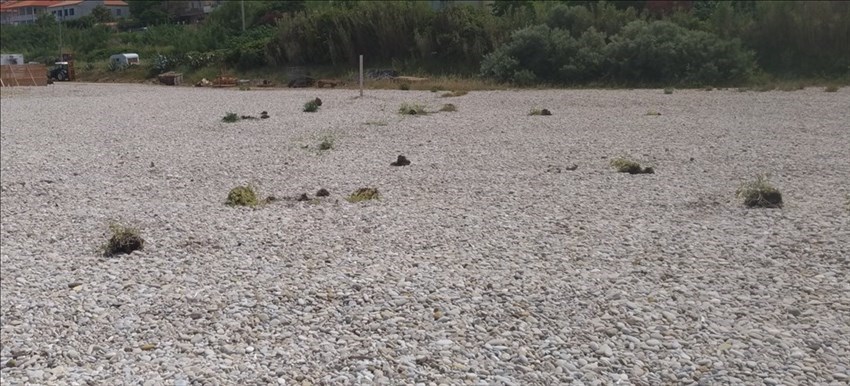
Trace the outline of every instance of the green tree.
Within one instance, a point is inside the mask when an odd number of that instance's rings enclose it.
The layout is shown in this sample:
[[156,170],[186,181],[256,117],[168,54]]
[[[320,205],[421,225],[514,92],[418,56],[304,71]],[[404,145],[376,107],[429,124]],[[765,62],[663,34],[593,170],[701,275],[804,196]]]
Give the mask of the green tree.
[[144,25],[155,25],[169,23],[175,19],[177,12],[187,7],[187,1],[151,0],[127,0],[131,15]]
[[528,0],[496,0],[490,5],[493,15],[498,16],[503,16],[517,11],[521,9],[526,9],[524,10],[529,11],[533,9],[533,5],[532,1]]
[[105,23],[115,21],[111,13],[107,8],[102,5],[98,5],[92,10],[91,14],[98,23]]

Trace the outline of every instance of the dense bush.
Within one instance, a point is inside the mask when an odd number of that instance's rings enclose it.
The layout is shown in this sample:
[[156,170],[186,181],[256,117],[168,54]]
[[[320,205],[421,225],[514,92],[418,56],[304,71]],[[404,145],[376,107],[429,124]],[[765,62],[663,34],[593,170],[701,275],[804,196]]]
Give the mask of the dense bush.
[[543,25],[532,26],[515,32],[509,42],[484,57],[481,68],[481,74],[502,81],[508,81],[520,84],[539,81],[573,84],[604,78],[620,82],[635,83],[719,84],[746,79],[755,67],[752,54],[745,50],[737,40],[724,40],[709,32],[688,30],[671,22],[663,21],[648,22],[637,20],[628,24],[617,34],[608,39],[605,34],[591,26],[576,39],[568,31]]
[[688,30],[671,22],[663,21],[646,22],[636,21],[626,26],[618,35],[614,36],[605,51],[610,64],[609,73],[615,78],[625,81],[659,83],[674,83],[695,85],[704,84],[719,84],[747,79],[754,67],[753,55],[743,48],[738,40],[724,40],[712,33],[701,31]]

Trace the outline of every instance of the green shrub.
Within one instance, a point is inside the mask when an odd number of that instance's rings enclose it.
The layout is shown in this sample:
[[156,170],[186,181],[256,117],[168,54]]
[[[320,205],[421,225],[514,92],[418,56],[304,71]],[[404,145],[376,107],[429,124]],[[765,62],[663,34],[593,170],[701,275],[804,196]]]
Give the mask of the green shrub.
[[824,90],[826,92],[837,92],[839,89],[839,87],[834,85],[829,85],[831,86],[827,86]]
[[747,79],[753,72],[755,65],[754,55],[743,48],[738,40],[725,40],[710,32],[690,30],[669,21],[633,21],[624,27],[618,35],[612,37],[604,52],[611,64],[611,75],[617,79],[626,80],[639,80],[645,82],[666,82],[683,84],[727,83]]
[[403,83],[399,85],[399,89],[405,91],[410,90],[410,85],[407,83]]
[[355,203],[363,201],[376,199],[380,198],[378,190],[375,188],[361,188],[356,191],[350,195],[346,200],[352,203]]
[[743,183],[736,191],[736,196],[743,200],[744,205],[748,207],[781,208],[783,204],[781,192],[769,183],[767,175],[758,175],[755,181]]
[[673,94],[674,90],[673,88],[665,88],[663,91],[665,95],[668,95]]
[[626,25],[615,35],[611,36],[590,26],[580,34],[573,35],[568,31],[543,25],[531,26],[514,32],[507,42],[483,58],[481,64],[481,75],[500,81],[521,84],[540,81],[563,83],[578,83],[605,77],[615,81],[634,83],[655,83],[700,84],[741,80],[748,79],[754,68],[754,56],[735,40],[725,40],[709,32],[688,29],[668,21],[652,21],[634,20]]
[[235,113],[230,112],[232,113],[227,113],[222,119],[223,122],[227,123],[231,123],[235,122],[239,120],[239,116]]
[[227,205],[232,206],[246,206],[253,207],[257,205],[258,201],[255,190],[252,186],[248,185],[246,186],[238,186],[232,189],[229,193],[226,202]]
[[114,224],[110,226],[111,236],[104,247],[104,254],[107,256],[112,256],[120,254],[129,254],[137,250],[142,250],[144,247],[145,241],[140,235],[137,229]]
[[403,103],[399,109],[399,113],[405,115],[423,115],[427,114],[423,105],[417,104],[413,104]]
[[303,109],[304,112],[315,112],[317,111],[319,107],[318,102],[317,104],[315,100],[312,100],[305,103]]
[[654,174],[654,168],[650,167],[642,168],[640,164],[634,161],[624,158],[615,158],[610,161],[611,166],[618,172],[622,173],[637,174]]

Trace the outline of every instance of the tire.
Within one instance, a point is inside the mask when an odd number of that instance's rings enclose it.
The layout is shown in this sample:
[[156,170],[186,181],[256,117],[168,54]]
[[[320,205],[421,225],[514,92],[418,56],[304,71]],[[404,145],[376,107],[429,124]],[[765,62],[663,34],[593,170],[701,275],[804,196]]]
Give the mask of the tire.
[[63,81],[67,80],[67,76],[65,72],[63,71],[59,71],[56,76],[58,81]]

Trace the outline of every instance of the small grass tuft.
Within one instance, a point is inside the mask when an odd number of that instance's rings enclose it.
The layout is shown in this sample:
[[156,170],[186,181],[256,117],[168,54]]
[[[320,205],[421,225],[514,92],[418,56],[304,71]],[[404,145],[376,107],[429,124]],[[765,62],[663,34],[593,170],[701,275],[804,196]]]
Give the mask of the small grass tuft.
[[778,90],[787,92],[792,91],[796,91],[805,89],[805,85],[801,83],[785,83],[778,86]]
[[824,90],[826,92],[837,92],[839,89],[839,87],[834,85],[829,85],[831,86],[827,86]]
[[757,86],[754,90],[758,92],[765,92],[772,91],[776,89],[776,85],[774,84],[762,84],[764,85]]
[[228,123],[232,123],[236,122],[240,119],[238,115],[235,113],[230,112],[225,115],[222,119],[223,122]]
[[413,104],[403,103],[399,109],[399,113],[405,115],[423,115],[427,114],[423,105],[417,104]]
[[850,211],[850,193],[846,193],[848,194],[845,194],[845,208],[849,213]]
[[736,196],[743,200],[744,205],[748,207],[775,208],[781,208],[783,204],[781,192],[768,182],[769,175],[758,175],[755,181],[743,183],[736,191]]
[[379,120],[377,121],[369,121],[365,122],[366,125],[379,126],[387,126],[388,124],[388,122],[387,121]]
[[665,88],[663,91],[665,95],[668,95],[673,94],[674,90],[673,88]]
[[650,167],[642,168],[640,164],[634,161],[625,158],[619,157],[621,158],[615,158],[610,161],[611,166],[617,171],[622,173],[637,174],[654,174],[654,168]]
[[713,91],[714,89],[714,87],[712,86],[704,86],[703,90],[706,91]]
[[352,203],[356,203],[368,200],[379,199],[379,191],[375,188],[361,188],[356,191],[349,196],[346,200]]
[[650,110],[644,115],[651,116],[660,116],[663,115],[659,112],[655,110]]
[[535,108],[530,111],[528,115],[531,116],[549,116],[553,114],[547,109],[537,109]]
[[258,201],[255,190],[252,186],[249,185],[245,186],[238,186],[230,190],[227,199],[226,204],[230,206],[246,206],[253,207],[257,205]]
[[464,90],[455,90],[457,91],[452,91],[442,94],[442,97],[458,97],[463,96],[468,94],[468,91]]
[[444,112],[455,112],[457,111],[457,107],[453,104],[444,104],[440,109],[439,111]]
[[137,229],[114,224],[110,226],[111,236],[104,247],[104,255],[108,257],[120,254],[129,254],[137,250],[143,250],[145,242]]
[[410,84],[406,83],[403,83],[399,85],[399,89],[405,91],[411,90],[410,89]]
[[321,151],[329,150],[333,149],[334,145],[334,139],[331,137],[325,137],[320,143],[318,147]]
[[319,107],[319,104],[314,100],[312,100],[305,103],[303,109],[304,112],[308,112],[312,113],[317,111]]
[[430,90],[432,93],[436,93],[436,92],[440,91],[440,87],[437,85],[435,85],[431,87]]

